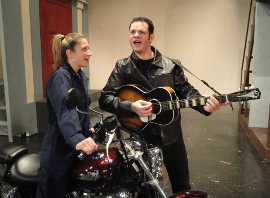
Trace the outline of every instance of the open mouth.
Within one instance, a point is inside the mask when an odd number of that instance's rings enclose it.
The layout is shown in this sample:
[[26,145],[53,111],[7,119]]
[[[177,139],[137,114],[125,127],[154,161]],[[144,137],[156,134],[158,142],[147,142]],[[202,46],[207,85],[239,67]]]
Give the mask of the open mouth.
[[136,44],[140,44],[142,42],[138,41],[135,41],[132,43]]

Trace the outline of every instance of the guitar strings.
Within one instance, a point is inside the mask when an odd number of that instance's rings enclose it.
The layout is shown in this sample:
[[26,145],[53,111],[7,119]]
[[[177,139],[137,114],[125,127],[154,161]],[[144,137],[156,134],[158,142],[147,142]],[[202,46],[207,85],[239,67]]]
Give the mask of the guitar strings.
[[[156,109],[160,109],[161,106],[162,110],[171,110],[178,109],[178,104],[179,106],[179,108],[183,108],[196,106],[203,105],[206,103],[207,99],[211,98],[209,97],[204,97],[202,98],[185,99],[181,100],[168,101],[156,103],[152,103],[152,108]],[[201,99],[205,100],[204,101],[204,104],[201,104]],[[193,100],[195,104],[193,106]],[[169,107],[171,106],[172,108]],[[189,105],[186,105],[187,104]]]

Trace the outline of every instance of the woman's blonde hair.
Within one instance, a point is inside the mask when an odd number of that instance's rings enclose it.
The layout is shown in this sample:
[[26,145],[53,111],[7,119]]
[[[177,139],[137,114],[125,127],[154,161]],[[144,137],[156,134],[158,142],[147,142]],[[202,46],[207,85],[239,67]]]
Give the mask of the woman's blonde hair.
[[70,33],[66,35],[59,34],[55,35],[52,41],[52,49],[54,57],[54,63],[53,68],[57,69],[63,64],[64,60],[67,60],[67,57],[66,50],[71,49],[69,50],[73,51],[75,46],[80,42],[80,39],[85,38],[84,35],[83,35],[79,33]]

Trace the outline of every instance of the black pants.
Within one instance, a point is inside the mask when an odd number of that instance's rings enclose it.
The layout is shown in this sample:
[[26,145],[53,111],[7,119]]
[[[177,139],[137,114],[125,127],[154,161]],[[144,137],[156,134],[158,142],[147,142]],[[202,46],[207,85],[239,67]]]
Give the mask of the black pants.
[[[53,156],[46,161],[41,161],[41,167],[39,168],[37,173],[38,177],[38,185],[37,194],[36,198],[66,198],[66,195],[68,191],[68,188],[70,180],[69,175],[70,177],[70,171],[73,167],[75,160],[77,160],[77,153],[70,147],[68,146],[64,148],[67,148],[66,152],[63,151],[66,149],[62,149],[63,153],[61,153],[62,158]],[[71,152],[68,152],[70,148]]]
[[65,198],[66,196],[69,178],[68,177],[69,168],[70,168],[67,164],[58,165],[60,164],[55,164],[54,166],[62,167],[61,171],[57,170],[53,170],[50,167],[48,171],[47,168],[43,167],[39,168],[38,173],[38,185],[36,198]]
[[187,155],[184,143],[183,137],[178,141],[172,144],[165,146],[162,143],[161,136],[157,135],[145,135],[141,137],[149,144],[153,144],[151,145],[157,146],[161,149],[163,153],[164,163],[169,176],[169,179],[171,183],[173,193],[174,193],[185,190],[190,190],[191,188],[189,182],[189,177],[188,162]]

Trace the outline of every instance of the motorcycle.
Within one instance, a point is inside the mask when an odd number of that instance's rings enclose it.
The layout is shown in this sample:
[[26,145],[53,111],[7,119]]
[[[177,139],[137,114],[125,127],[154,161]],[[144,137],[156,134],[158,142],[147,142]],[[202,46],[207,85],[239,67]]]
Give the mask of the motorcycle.
[[[167,197],[158,182],[164,180],[165,176],[162,166],[163,160],[162,151],[157,147],[151,145],[147,145],[139,136],[123,128],[114,116],[109,116],[104,119],[102,113],[89,109],[99,115],[100,121],[94,126],[95,131],[92,135],[92,139],[97,143],[106,144],[106,149],[100,149],[87,156],[82,150],[70,173],[71,183],[70,189],[66,197],[69,198],[123,198],[146,197],[165,198]],[[0,173],[1,191],[0,198],[30,198],[35,197],[37,186],[37,171],[40,165],[40,154],[29,154],[27,149],[22,146],[9,143],[0,146]],[[75,109],[80,113],[90,113],[81,111],[77,108],[78,99],[77,93],[75,89],[70,89],[66,98],[66,105],[68,109]],[[207,197],[207,193],[200,191],[191,191],[183,191],[176,193],[168,198],[203,198]],[[131,135],[128,139],[123,137],[123,130]],[[110,146],[115,142],[118,146]]]

